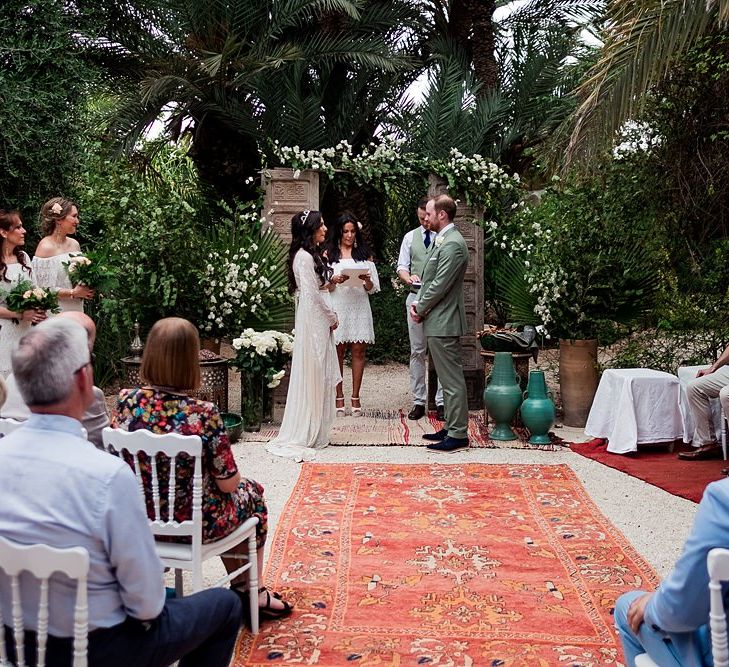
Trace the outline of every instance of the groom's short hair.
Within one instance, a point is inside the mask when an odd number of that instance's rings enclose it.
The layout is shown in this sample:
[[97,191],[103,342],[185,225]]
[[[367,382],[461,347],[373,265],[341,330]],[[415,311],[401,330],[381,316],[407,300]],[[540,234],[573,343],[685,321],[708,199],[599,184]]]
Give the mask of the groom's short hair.
[[433,197],[435,212],[437,213],[441,211],[445,211],[449,221],[453,221],[456,215],[457,210],[457,206],[454,200],[450,196],[443,194]]

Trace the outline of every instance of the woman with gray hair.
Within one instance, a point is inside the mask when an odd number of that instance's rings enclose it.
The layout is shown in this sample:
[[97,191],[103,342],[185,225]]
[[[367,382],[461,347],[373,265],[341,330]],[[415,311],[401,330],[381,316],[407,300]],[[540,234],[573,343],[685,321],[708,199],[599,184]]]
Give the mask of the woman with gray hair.
[[40,224],[43,237],[37,247],[32,263],[36,282],[40,287],[57,289],[59,298],[59,305],[61,310],[83,311],[83,300],[93,298],[95,291],[83,285],[73,286],[64,266],[64,262],[69,262],[71,255],[81,252],[79,242],[69,236],[76,232],[79,222],[78,207],[71,201],[61,197],[56,197],[49,200],[42,206],[40,214]]

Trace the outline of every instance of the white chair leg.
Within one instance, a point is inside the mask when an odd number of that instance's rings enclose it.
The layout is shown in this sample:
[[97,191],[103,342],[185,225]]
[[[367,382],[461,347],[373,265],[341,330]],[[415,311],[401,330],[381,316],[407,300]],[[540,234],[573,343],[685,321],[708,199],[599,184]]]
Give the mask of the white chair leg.
[[259,618],[258,595],[259,580],[258,579],[258,565],[256,543],[256,538],[255,533],[248,538],[248,555],[250,567],[248,571],[249,589],[250,616],[251,620],[251,631],[254,636],[259,632]]
[[721,442],[723,455],[723,459],[727,461],[727,442],[726,444],[727,431],[726,427],[727,425],[726,416],[722,409],[721,416]]

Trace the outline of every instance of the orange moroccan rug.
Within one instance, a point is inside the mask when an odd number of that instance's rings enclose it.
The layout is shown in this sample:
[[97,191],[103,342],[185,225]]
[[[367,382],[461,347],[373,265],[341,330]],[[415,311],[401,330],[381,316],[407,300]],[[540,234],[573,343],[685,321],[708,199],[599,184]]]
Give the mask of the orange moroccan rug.
[[622,657],[610,614],[616,599],[624,590],[655,587],[657,576],[595,506],[571,469],[564,465],[462,465],[303,464],[299,480],[278,523],[265,579],[269,587],[295,602],[296,610],[288,619],[265,623],[257,637],[242,632],[233,665],[240,667],[287,665],[411,667],[422,665],[462,667],[578,665],[588,667],[622,664]]

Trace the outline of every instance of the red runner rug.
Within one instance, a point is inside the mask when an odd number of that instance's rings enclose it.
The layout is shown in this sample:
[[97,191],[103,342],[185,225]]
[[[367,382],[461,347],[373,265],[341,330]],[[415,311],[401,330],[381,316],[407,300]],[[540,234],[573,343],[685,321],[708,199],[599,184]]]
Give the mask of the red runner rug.
[[570,447],[574,452],[649,483],[670,493],[697,503],[701,500],[704,490],[709,483],[726,477],[721,473],[722,468],[728,467],[729,462],[716,459],[701,461],[690,461],[678,459],[676,454],[681,451],[694,451],[690,445],[678,444],[672,453],[663,448],[652,446],[641,447],[638,452],[629,454],[613,454],[606,451],[607,440],[597,438],[584,443],[571,443]]
[[264,624],[257,638],[242,632],[233,664],[237,667],[261,667],[265,665],[392,666],[580,665],[584,667],[622,664],[622,658],[611,615],[615,599],[627,589],[655,587],[657,576],[613,525],[601,514],[567,465],[462,465],[304,464],[295,488],[279,520],[265,579],[268,585],[295,603],[295,611],[289,618]]

